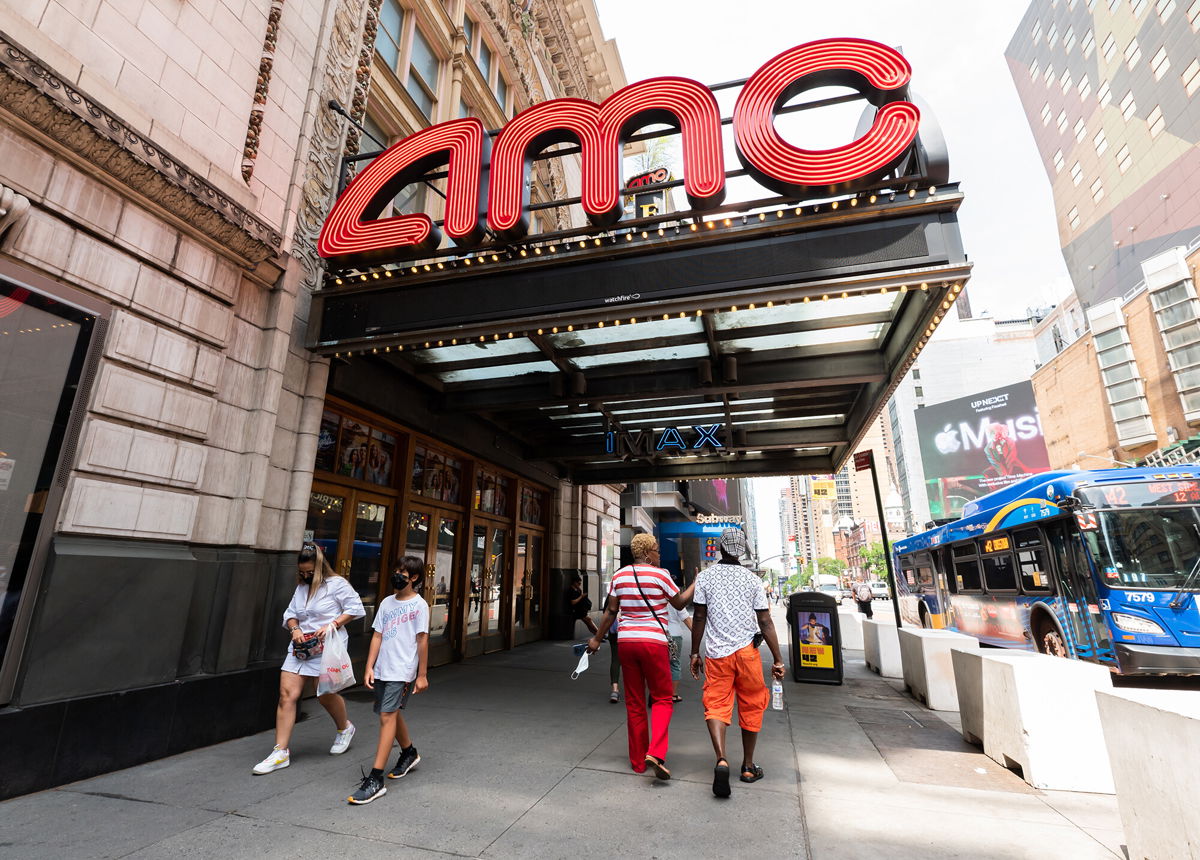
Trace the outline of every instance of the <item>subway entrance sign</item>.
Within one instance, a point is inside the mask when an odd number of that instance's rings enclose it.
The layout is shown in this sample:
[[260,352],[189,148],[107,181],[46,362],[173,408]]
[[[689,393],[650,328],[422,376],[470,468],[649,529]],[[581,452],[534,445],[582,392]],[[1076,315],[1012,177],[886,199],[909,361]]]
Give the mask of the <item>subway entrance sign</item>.
[[[913,90],[919,76],[893,48],[860,39],[831,39],[799,45],[769,60],[748,79],[715,89],[740,88],[730,116],[722,118],[713,89],[678,77],[632,83],[599,103],[562,98],[527,108],[494,132],[465,119],[430,127],[368,159],[331,210],[318,247],[331,269],[310,316],[309,346],[332,357],[341,384],[368,393],[382,378],[402,379],[426,399],[434,415],[480,414],[519,445],[527,458],[553,463],[562,477],[585,483],[835,471],[962,290],[970,272],[955,216],[963,197],[950,178],[948,159],[935,119]],[[625,143],[661,133],[643,128],[664,123],[682,138],[683,170],[637,177],[636,193],[683,191],[687,210],[625,213],[620,154]],[[830,150],[805,150],[788,142],[776,126],[777,118],[853,99],[862,104],[857,136]],[[537,201],[529,196],[535,163],[556,159],[576,159],[582,180],[579,196]],[[392,199],[408,185],[424,181],[445,183],[446,202],[436,212],[384,215]],[[802,100],[809,90],[835,85],[852,94]],[[727,143],[742,165],[731,172],[723,160]]]

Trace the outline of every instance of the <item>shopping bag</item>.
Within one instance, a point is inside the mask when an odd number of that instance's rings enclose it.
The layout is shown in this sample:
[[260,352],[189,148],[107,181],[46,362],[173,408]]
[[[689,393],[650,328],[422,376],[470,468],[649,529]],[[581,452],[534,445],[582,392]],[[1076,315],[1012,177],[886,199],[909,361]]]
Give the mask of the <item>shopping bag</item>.
[[318,696],[338,692],[357,683],[345,643],[332,626],[326,635],[317,690]]

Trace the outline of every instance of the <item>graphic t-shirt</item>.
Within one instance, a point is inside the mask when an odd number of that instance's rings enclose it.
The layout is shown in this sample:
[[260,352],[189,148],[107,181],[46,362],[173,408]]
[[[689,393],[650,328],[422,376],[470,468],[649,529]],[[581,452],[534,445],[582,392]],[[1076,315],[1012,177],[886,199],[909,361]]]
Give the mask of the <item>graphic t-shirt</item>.
[[618,632],[618,642],[633,641],[656,642],[666,644],[667,640],[664,632],[669,620],[666,610],[671,597],[680,591],[666,570],[648,565],[638,564],[623,567],[614,575],[610,591],[618,597],[620,604],[620,624]]
[[693,604],[707,606],[707,618],[703,640],[705,656],[716,658],[725,657],[749,645],[759,628],[756,611],[769,609],[763,582],[749,570],[739,565],[717,563],[700,572],[696,577]]
[[420,595],[400,602],[395,596],[388,596],[381,602],[372,625],[373,629],[381,633],[382,641],[374,667],[374,672],[376,680],[409,682],[416,678],[419,665],[417,645],[417,634],[429,632],[430,618],[429,606]]

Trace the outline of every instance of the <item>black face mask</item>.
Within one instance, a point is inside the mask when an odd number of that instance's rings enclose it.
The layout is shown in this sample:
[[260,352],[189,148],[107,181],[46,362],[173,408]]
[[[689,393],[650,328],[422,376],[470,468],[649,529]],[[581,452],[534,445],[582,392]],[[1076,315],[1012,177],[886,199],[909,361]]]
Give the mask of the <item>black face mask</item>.
[[394,590],[401,591],[407,588],[411,581],[408,575],[402,572],[394,572],[391,576],[391,584]]
[[311,583],[313,580],[316,571],[309,571],[307,572],[299,572],[300,578],[306,583]]

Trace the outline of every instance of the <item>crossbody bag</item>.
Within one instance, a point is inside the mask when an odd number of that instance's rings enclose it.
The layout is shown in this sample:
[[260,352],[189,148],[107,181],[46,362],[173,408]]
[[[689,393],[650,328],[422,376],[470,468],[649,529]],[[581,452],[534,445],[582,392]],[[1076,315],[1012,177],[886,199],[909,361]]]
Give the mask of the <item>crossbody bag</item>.
[[643,600],[651,614],[662,630],[666,639],[669,651],[669,655],[672,661],[678,660],[681,652],[681,643],[677,642],[669,633],[661,620],[654,611],[640,584],[637,568],[635,564],[632,568],[634,574],[635,584]]

